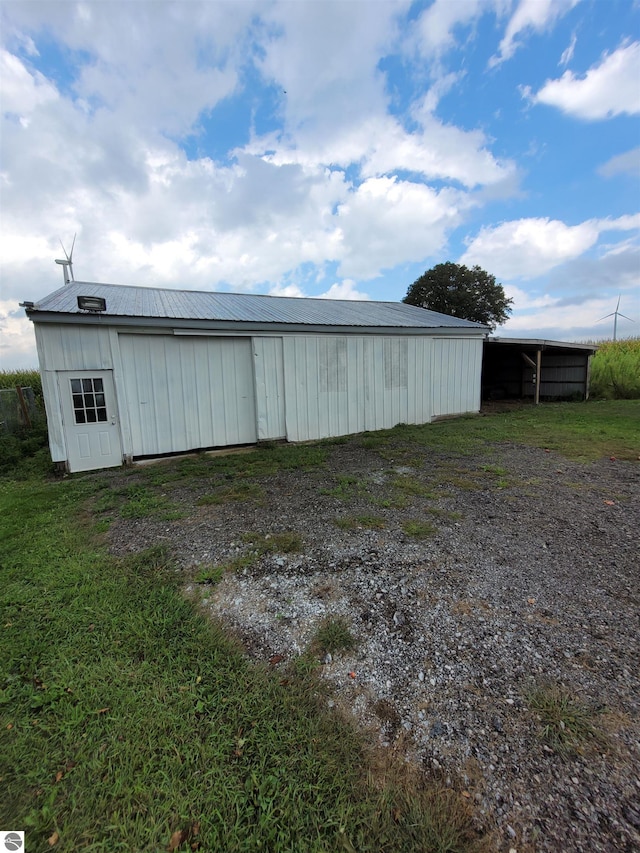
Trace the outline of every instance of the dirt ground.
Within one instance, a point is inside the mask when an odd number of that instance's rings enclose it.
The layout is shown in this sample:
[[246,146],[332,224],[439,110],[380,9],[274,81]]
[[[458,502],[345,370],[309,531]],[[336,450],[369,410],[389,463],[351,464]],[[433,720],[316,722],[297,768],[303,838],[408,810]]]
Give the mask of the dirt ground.
[[[107,532],[113,553],[123,554],[165,541],[185,575],[185,589],[210,617],[221,619],[243,638],[248,654],[267,662],[304,653],[327,618],[342,617],[356,641],[352,651],[321,657],[321,675],[332,687],[330,707],[354,716],[381,749],[398,749],[425,772],[462,791],[475,806],[478,825],[493,835],[496,849],[507,851],[630,851],[640,849],[639,602],[640,469],[637,463],[608,459],[584,465],[540,449],[508,444],[495,445],[479,456],[463,457],[422,448],[393,454],[356,439],[328,446],[325,466],[242,479],[242,489],[230,475],[171,479],[176,463],[154,466],[153,491],[180,510],[184,517],[113,518]],[[150,483],[149,469],[109,475],[110,490]],[[299,553],[279,553],[267,544],[283,532],[300,535]],[[234,565],[216,584],[195,583],[220,566]]]

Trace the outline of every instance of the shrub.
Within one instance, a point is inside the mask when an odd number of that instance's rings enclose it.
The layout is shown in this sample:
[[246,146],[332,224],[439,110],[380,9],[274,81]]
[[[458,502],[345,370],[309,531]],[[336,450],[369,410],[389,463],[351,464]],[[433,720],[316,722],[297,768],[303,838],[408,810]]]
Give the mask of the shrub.
[[46,418],[43,404],[41,379],[38,370],[0,371],[0,389],[14,389],[18,386],[31,388],[35,397],[36,413],[32,418],[32,427],[21,426],[10,432],[0,430],[0,475],[21,479],[34,473],[46,473],[51,470],[52,465],[48,450],[48,439]]

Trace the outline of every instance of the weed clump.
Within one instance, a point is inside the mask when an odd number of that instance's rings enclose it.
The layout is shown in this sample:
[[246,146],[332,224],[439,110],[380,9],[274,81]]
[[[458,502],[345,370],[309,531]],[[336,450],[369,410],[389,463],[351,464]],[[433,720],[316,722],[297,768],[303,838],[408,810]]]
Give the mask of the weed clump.
[[417,520],[408,520],[403,523],[402,528],[407,535],[417,538],[429,538],[435,535],[437,531],[436,527],[432,524],[428,522]]
[[551,749],[564,759],[580,752],[590,743],[603,740],[603,736],[594,725],[594,717],[597,712],[591,709],[571,695],[565,688],[553,685],[544,685],[534,688],[527,698],[531,709],[535,714],[539,723],[539,735]]
[[351,650],[355,647],[356,641],[345,619],[341,617],[331,617],[324,620],[318,628],[311,644],[311,650],[319,656]]

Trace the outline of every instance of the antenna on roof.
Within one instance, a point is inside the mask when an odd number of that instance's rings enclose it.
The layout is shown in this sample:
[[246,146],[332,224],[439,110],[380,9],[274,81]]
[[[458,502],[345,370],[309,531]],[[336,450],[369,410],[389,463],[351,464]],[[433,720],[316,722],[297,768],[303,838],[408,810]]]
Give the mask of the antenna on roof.
[[74,234],[71,250],[68,255],[61,240],[60,242],[66,259],[55,259],[55,263],[63,266],[63,271],[64,283],[65,285],[75,280],[73,274],[72,259],[76,236],[78,235]]
[[618,316],[622,317],[632,322],[636,322],[619,312],[619,307],[621,299],[621,295],[619,295],[617,306],[615,311],[597,321],[598,322],[613,316],[614,317],[613,340],[615,342],[617,338],[617,322]]

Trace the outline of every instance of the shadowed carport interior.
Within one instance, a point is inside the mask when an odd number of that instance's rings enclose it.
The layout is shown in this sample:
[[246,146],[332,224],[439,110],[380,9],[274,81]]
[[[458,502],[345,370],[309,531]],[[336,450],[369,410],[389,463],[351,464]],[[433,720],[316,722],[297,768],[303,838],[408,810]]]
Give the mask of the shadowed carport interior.
[[488,400],[533,398],[534,403],[553,400],[583,400],[588,398],[590,365],[591,359],[598,345],[550,341],[535,339],[508,339],[490,338],[484,341],[482,376],[482,399]]

